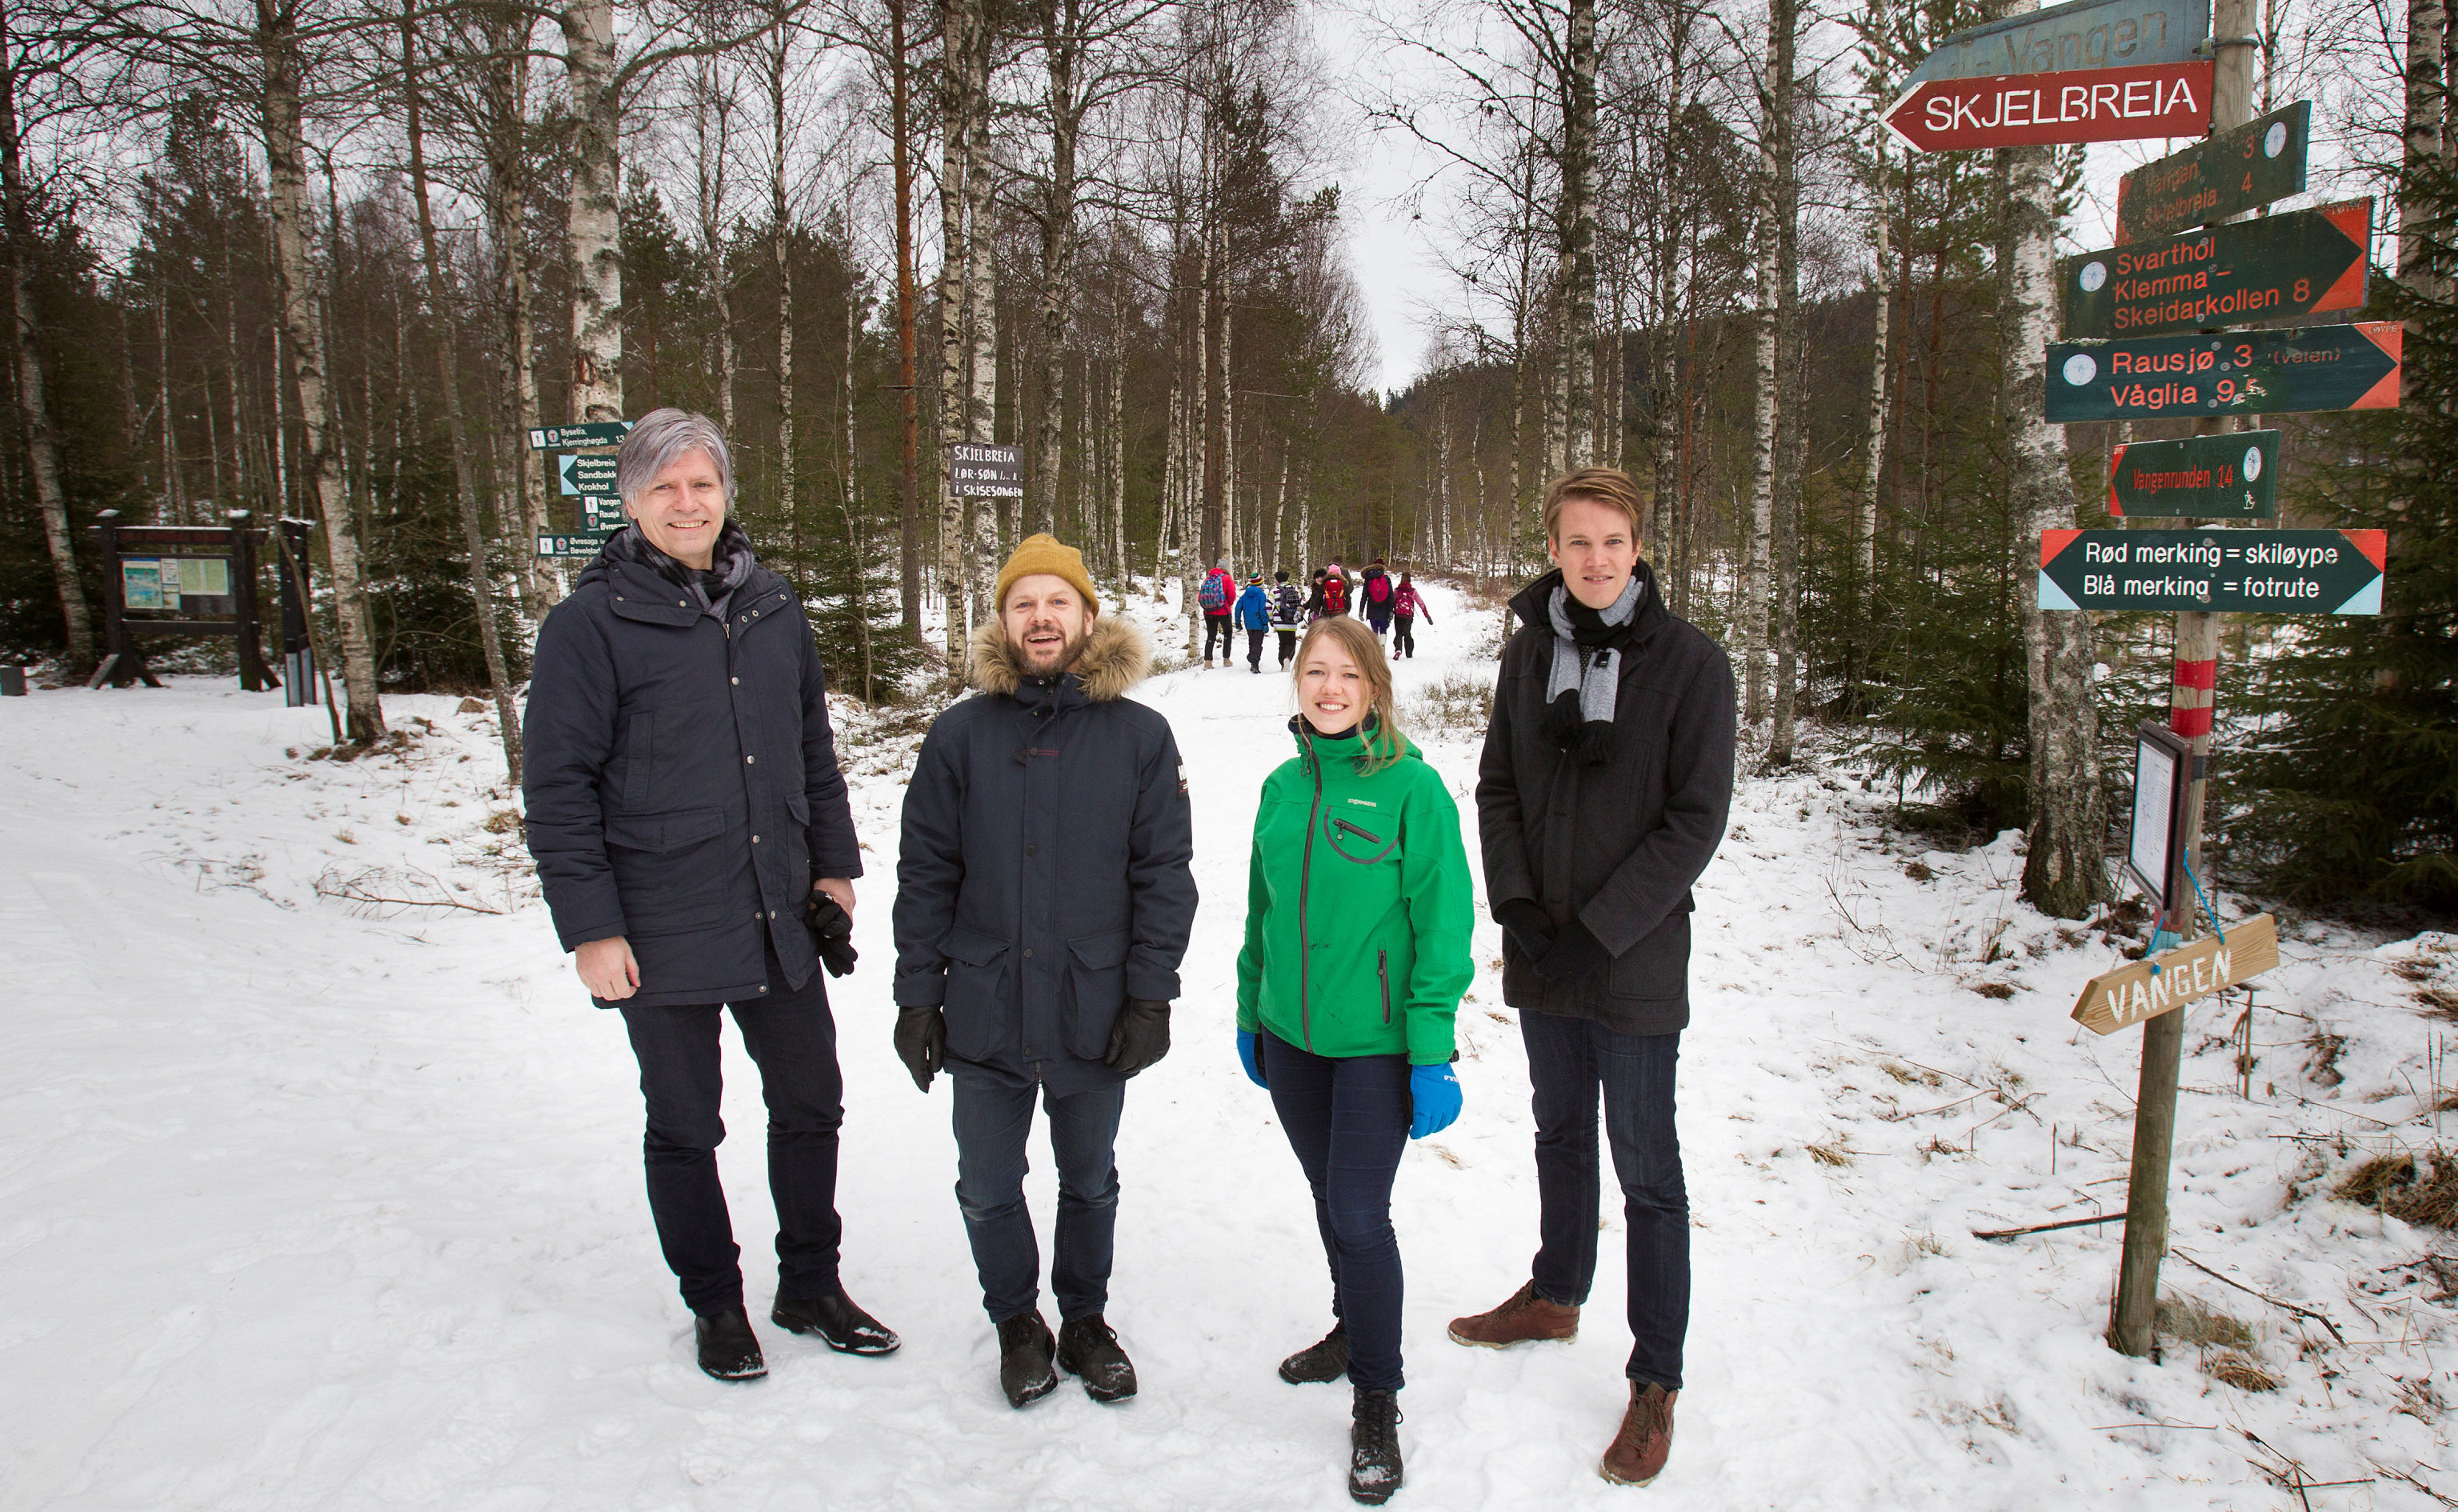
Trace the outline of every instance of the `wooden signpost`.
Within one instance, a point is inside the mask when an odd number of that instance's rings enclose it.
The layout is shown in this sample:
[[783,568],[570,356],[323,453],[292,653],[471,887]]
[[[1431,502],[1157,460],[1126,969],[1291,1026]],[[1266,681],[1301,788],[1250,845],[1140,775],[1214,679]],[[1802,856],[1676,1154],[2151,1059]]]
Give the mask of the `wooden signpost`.
[[137,526],[122,524],[119,511],[105,509],[96,516],[104,590],[105,653],[87,686],[126,686],[135,680],[160,687],[136,643],[141,636],[233,636],[241,689],[254,693],[281,686],[264,661],[259,623],[255,532],[250,510],[230,510],[223,526]]
[[2108,489],[2109,513],[2114,517],[2229,518],[2274,518],[2281,433],[2273,429],[2189,437],[2176,441],[2123,443],[2114,449]]
[[1935,151],[2204,135],[2210,128],[2213,69],[2209,62],[2184,62],[2019,75],[1928,80],[1909,88],[1884,115],[1887,130],[1913,151]]
[[2279,963],[2275,920],[2265,913],[2229,926],[2224,937],[2210,935],[2093,979],[2082,991],[2071,1016],[2094,1033],[2105,1035],[2128,1028],[2274,969]]
[[2117,238],[2124,242],[2142,240],[2230,218],[2304,191],[2311,102],[2302,101],[2218,134],[2190,148],[2126,174],[2119,181]]
[[2058,266],[2064,314],[2061,334],[2072,341],[2212,329],[2232,322],[2272,320],[2363,308],[2367,293],[2372,200],[2364,198],[2307,211],[2298,211],[2068,258]]

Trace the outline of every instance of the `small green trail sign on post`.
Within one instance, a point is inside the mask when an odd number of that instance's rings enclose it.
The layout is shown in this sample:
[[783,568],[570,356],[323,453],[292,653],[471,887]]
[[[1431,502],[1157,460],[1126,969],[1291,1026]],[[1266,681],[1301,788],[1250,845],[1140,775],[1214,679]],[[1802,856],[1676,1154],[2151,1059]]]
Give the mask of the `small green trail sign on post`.
[[554,456],[554,469],[560,491],[565,496],[591,495],[610,497],[615,495],[616,459],[612,455],[567,452]]
[[2116,447],[2109,481],[2108,505],[2112,517],[2193,518],[2274,518],[2281,433],[2274,429],[2191,437],[2177,441],[2127,443]]
[[2393,321],[2287,329],[2050,343],[2045,418],[2053,423],[2399,407],[2404,328]]
[[2136,241],[2223,220],[2304,191],[2311,102],[2300,101],[2128,173],[2120,179],[2116,232],[2119,241]]
[[2043,610],[2246,611],[2277,613],[2379,614],[2386,543],[2383,530],[2236,530],[2209,528],[2194,529],[2115,530],[2051,530],[2043,533],[2038,593]]
[[630,420],[575,424],[533,428],[529,431],[529,447],[533,450],[617,446],[626,437],[633,424]]
[[2078,340],[2204,330],[2231,323],[2361,309],[2366,299],[2372,200],[2364,198],[2089,253],[2060,260],[2064,337]]

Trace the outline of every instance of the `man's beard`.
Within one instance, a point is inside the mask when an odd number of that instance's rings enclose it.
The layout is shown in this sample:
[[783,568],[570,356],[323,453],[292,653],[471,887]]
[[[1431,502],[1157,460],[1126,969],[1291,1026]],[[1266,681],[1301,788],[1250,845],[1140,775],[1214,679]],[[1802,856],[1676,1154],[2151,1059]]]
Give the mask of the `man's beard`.
[[[1089,631],[1070,635],[1062,629],[1060,642],[1050,661],[1043,663],[1036,658],[1036,649],[1019,637],[1013,644],[1019,661],[1029,673],[1034,675],[1055,675],[1068,670],[1077,658],[1089,636]],[[1031,627],[1028,633],[1040,628]]]

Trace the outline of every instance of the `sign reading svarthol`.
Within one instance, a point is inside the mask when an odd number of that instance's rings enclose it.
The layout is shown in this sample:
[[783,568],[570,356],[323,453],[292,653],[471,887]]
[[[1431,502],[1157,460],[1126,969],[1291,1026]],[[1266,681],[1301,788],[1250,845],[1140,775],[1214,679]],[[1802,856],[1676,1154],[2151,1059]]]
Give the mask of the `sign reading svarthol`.
[[2386,533],[2380,530],[2234,530],[2208,528],[2172,530],[2053,530],[2043,532],[2038,600],[2044,610],[2254,611],[2279,613],[2378,614]]

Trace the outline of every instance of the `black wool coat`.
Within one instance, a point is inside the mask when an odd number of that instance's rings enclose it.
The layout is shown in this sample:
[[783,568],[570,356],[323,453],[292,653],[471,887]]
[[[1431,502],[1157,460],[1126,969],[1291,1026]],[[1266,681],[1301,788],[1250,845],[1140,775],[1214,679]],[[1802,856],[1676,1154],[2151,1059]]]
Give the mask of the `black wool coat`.
[[924,742],[905,797],[893,925],[897,952],[895,1002],[944,1007],[948,1057],[1018,1085],[1038,1080],[1059,1096],[1120,1080],[1102,1061],[1116,1016],[1128,999],[1173,1002],[1198,897],[1191,871],[1191,810],[1175,738],[1162,714],[1123,696],[1147,672],[1151,653],[1143,633],[1120,618],[1098,616],[1073,669],[1054,678],[1026,677],[995,621],[982,628],[969,646],[975,694],[938,716]]
[[836,756],[814,637],[796,596],[782,578],[756,565],[725,602],[722,621],[650,566],[601,552],[539,630],[523,729],[529,843],[564,949],[596,940],[626,937],[638,963],[641,986],[629,1003],[647,1005],[754,1001],[766,992],[765,948],[771,947],[792,988],[807,982],[818,961],[802,910],[815,878],[860,876],[860,852]]
[[1616,1032],[1642,1035],[1675,1032],[1687,1025],[1692,885],[1713,856],[1725,829],[1734,775],[1736,713],[1731,665],[1716,642],[1665,609],[1648,564],[1636,567],[1645,589],[1618,681],[1611,759],[1585,765],[1546,734],[1547,693],[1554,644],[1547,605],[1562,578],[1558,569],[1538,579],[1511,600],[1521,624],[1505,649],[1479,769],[1476,804],[1489,907],[1528,899],[1543,906],[1557,927],[1576,917],[1613,956],[1608,967],[1568,985],[1543,979],[1505,932],[1504,998],[1509,1005],[1595,1020]]

